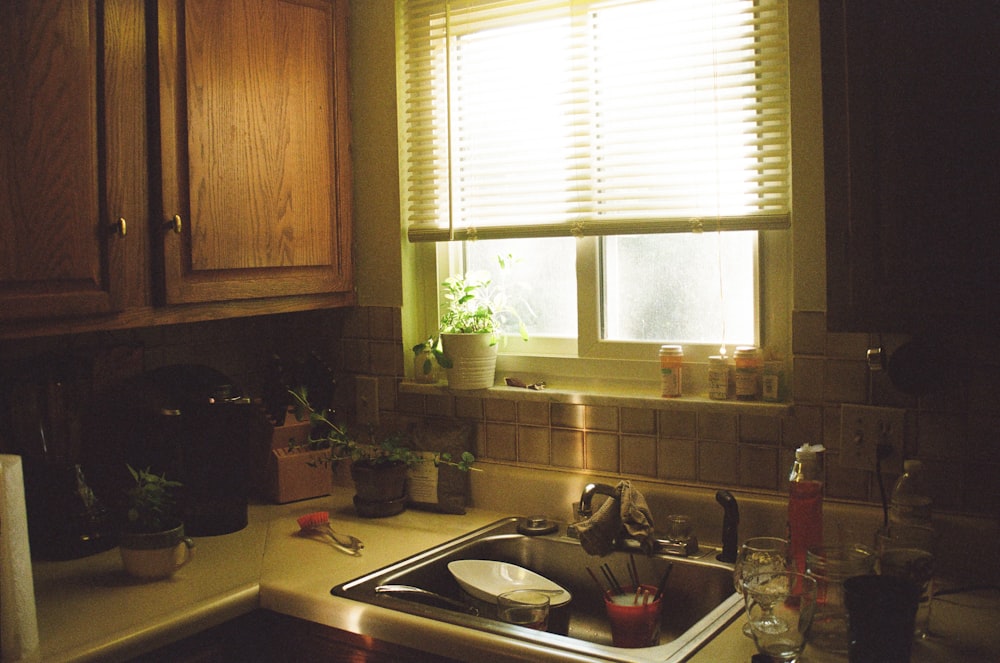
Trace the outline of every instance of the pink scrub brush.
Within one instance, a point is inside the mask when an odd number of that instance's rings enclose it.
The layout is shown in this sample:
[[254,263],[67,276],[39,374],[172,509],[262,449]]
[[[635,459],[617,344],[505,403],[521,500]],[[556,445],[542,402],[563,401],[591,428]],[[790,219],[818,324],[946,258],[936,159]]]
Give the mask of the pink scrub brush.
[[343,552],[355,556],[360,556],[364,544],[355,537],[341,534],[335,531],[330,524],[328,512],[321,511],[304,515],[297,519],[300,529],[300,534],[324,540]]

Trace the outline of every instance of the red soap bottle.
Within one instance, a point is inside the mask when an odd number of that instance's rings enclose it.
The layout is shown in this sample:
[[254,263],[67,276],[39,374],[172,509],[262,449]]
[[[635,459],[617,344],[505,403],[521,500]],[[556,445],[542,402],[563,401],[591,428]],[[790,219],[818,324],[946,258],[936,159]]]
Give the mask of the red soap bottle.
[[806,550],[821,547],[823,530],[822,515],[823,491],[821,455],[825,448],[821,445],[810,445],[806,444],[796,450],[795,459],[789,479],[788,528],[790,554],[796,571],[805,573],[806,563]]

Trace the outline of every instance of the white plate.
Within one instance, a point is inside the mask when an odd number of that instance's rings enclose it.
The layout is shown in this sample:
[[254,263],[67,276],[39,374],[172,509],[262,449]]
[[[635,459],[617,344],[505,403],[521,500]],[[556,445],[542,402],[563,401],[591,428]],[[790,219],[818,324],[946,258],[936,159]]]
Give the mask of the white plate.
[[457,560],[448,563],[448,569],[462,588],[474,597],[489,603],[495,603],[499,594],[518,589],[554,590],[550,595],[550,606],[557,607],[569,602],[572,598],[570,593],[552,581],[527,569],[509,563],[485,560]]

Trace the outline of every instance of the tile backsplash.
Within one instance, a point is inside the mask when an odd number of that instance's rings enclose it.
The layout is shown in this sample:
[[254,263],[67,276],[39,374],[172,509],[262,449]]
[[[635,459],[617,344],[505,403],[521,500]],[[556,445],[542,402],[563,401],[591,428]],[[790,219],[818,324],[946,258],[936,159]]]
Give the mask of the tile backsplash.
[[[0,349],[0,367],[7,383],[20,372],[29,374],[34,363],[62,356],[86,357],[93,363],[92,382],[100,383],[99,367],[118,367],[121,374],[173,363],[205,363],[230,376],[252,395],[260,395],[263,370],[274,353],[292,357],[316,350],[339,375],[335,407],[346,418],[354,413],[354,377],[364,375],[377,377],[380,422],[388,428],[416,418],[462,419],[478,425],[477,454],[494,462],[572,472],[586,472],[695,486],[735,488],[763,493],[782,492],[795,447],[820,441],[829,449],[825,470],[829,497],[872,504],[880,499],[874,471],[841,467],[839,460],[841,405],[864,404],[901,408],[905,411],[905,447],[907,456],[925,460],[938,509],[1000,517],[1000,381],[993,370],[970,376],[958,386],[929,397],[915,398],[895,390],[884,373],[869,372],[864,356],[870,342],[869,335],[827,333],[824,312],[796,311],[793,321],[793,406],[775,415],[773,410],[722,409],[673,402],[669,409],[608,403],[584,404],[548,401],[543,395],[514,399],[492,394],[482,397],[432,390],[428,393],[399,388],[409,354],[403,349],[399,309],[385,307],[353,308],[74,336],[4,342]],[[900,465],[891,461],[883,480],[890,487]],[[0,450],[17,451],[17,440],[0,439]],[[904,339],[882,339],[889,352]],[[130,362],[121,362],[122,348],[130,348]]]

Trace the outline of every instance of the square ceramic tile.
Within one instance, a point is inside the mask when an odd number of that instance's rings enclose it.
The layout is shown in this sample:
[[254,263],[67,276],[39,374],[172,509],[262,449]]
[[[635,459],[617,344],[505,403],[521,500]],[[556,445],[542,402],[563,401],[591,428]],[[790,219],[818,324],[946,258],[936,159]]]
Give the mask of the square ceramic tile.
[[503,399],[484,399],[484,410],[486,421],[508,422],[512,423],[516,421],[516,402]]
[[483,418],[483,399],[477,397],[461,396],[455,396],[455,404],[456,416],[463,419],[480,420]]
[[577,469],[584,469],[583,432],[578,430],[554,429],[550,432],[551,452],[551,463],[555,466]]
[[872,492],[871,484],[873,480],[873,472],[850,468],[842,467],[837,454],[828,454],[825,465],[825,494],[832,498],[860,500],[864,501],[870,498],[877,498],[877,491]]
[[656,432],[656,411],[651,409],[624,407],[620,409],[621,425],[621,431],[624,433],[632,433],[644,435],[654,435]]
[[369,317],[370,307],[356,307],[348,308],[344,321],[342,331],[343,338],[371,338],[370,334]]
[[421,415],[425,413],[425,405],[424,394],[419,394],[402,392],[397,394],[397,408],[400,412],[408,414]]
[[573,404],[559,403],[552,403],[550,409],[551,423],[553,427],[574,428],[581,429],[585,427],[586,420],[585,418],[586,406]]
[[854,403],[868,403],[868,382],[869,370],[865,361],[857,361],[834,359],[826,359],[823,398],[825,402]]
[[517,461],[516,426],[508,424],[486,422],[485,427],[486,442],[485,446],[487,457],[491,459],[507,461]]
[[826,357],[831,358],[841,358],[851,360],[866,360],[867,352],[872,346],[870,335],[865,333],[828,333],[827,340]]
[[699,441],[698,446],[698,472],[700,481],[716,484],[737,485],[738,480],[737,463],[737,444],[729,443],[705,441]]
[[549,415],[549,403],[545,401],[517,401],[517,421],[521,424],[527,424],[539,426],[548,426],[550,422]]
[[709,440],[725,442],[734,442],[738,439],[737,434],[737,416],[732,414],[717,412],[699,412],[697,418],[699,440]]
[[742,414],[738,418],[739,430],[739,442],[751,442],[759,444],[771,444],[776,445],[780,444],[781,421],[780,417],[764,415]]
[[619,442],[617,434],[600,433],[588,431],[585,436],[585,468],[591,470],[619,473]]
[[793,354],[806,354],[821,355],[825,354],[826,334],[826,316],[824,311],[794,311],[792,315],[793,324],[792,345]]
[[585,418],[586,428],[590,430],[612,431],[617,432],[619,427],[619,416],[617,407],[609,406],[587,406]]
[[434,394],[427,394],[425,398],[425,408],[426,414],[435,416],[448,417],[453,417],[455,410],[455,398],[449,394]]
[[622,435],[620,443],[620,467],[623,474],[639,475],[653,477],[657,476],[657,449],[656,438],[652,436],[628,435]]
[[662,479],[689,480],[697,480],[697,444],[694,440],[667,438],[659,438],[657,442],[657,476]]
[[547,427],[537,426],[527,426],[519,425],[517,429],[517,458],[518,462],[546,465],[550,464],[550,431]]
[[390,375],[397,376],[403,374],[403,355],[401,346],[397,343],[392,341],[373,341],[370,343],[371,363],[371,371],[377,375]]
[[369,341],[358,339],[344,339],[341,343],[345,359],[344,365],[346,371],[353,373],[371,374],[371,369]]
[[392,307],[368,307],[369,315],[369,330],[370,338],[379,340],[390,341],[395,341],[394,311],[399,310]]
[[796,356],[793,360],[793,367],[792,384],[793,400],[796,404],[803,403],[821,403],[823,398],[824,359],[818,358],[809,358]]
[[658,436],[662,438],[674,438],[695,439],[697,436],[697,420],[695,412],[684,411],[662,410],[657,413],[658,423]]
[[760,446],[740,443],[739,448],[739,469],[740,485],[744,487],[776,490],[778,485],[778,476],[779,472],[778,461],[779,454],[776,447]]
[[[825,427],[826,415],[823,406],[800,405],[796,404],[792,410],[791,415],[782,419],[782,446],[786,448],[795,449],[805,444],[815,445],[825,440]],[[836,415],[832,414],[829,416],[836,416],[839,423],[840,408],[836,407]]]

